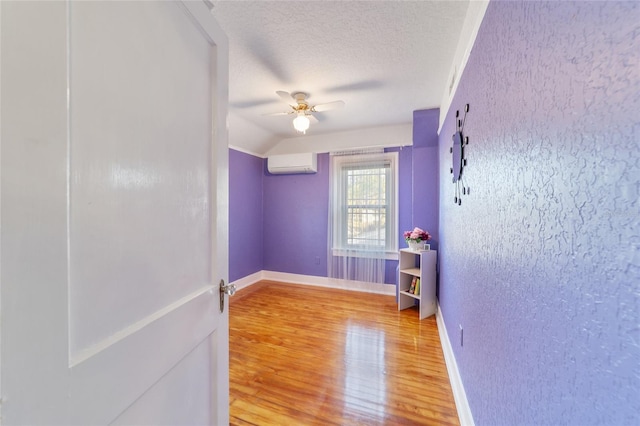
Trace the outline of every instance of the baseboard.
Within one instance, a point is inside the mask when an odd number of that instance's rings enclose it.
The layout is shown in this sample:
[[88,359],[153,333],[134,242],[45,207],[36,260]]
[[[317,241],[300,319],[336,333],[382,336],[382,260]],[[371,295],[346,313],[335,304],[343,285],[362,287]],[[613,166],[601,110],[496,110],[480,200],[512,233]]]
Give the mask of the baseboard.
[[233,282],[236,286],[238,291],[262,280],[280,281],[286,283],[307,285],[346,290],[389,295],[395,296],[396,292],[396,286],[392,284],[384,284],[335,279],[331,278],[279,272],[262,270]]
[[391,295],[395,296],[396,290],[396,286],[392,284],[383,284],[346,280],[324,277],[303,275],[270,271],[262,271],[264,279],[284,282],[289,283],[323,287],[362,292]]
[[464,388],[459,372],[451,344],[447,333],[446,328],[439,304],[438,305],[436,315],[437,326],[447,368],[457,411],[461,426],[475,426],[471,410],[469,406]]
[[230,283],[236,286],[236,290],[240,290],[245,288],[262,280],[263,271],[259,271],[257,272],[237,280]]

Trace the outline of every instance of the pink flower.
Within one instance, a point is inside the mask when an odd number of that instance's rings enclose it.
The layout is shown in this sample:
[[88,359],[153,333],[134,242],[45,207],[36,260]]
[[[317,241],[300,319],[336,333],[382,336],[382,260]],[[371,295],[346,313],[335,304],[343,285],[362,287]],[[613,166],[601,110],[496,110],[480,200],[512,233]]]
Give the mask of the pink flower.
[[421,241],[426,241],[431,239],[432,238],[430,234],[428,232],[421,229],[417,227],[416,227],[411,231],[406,231],[402,234],[406,240]]

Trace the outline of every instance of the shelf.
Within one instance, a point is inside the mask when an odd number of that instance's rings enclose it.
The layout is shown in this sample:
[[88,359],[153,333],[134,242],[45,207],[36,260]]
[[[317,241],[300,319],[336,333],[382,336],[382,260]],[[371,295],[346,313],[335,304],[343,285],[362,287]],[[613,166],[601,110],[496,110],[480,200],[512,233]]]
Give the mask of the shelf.
[[408,269],[404,269],[400,270],[400,272],[418,277],[420,277],[420,268],[406,268]]
[[406,291],[400,291],[400,294],[406,295],[419,300],[420,299],[420,295],[416,295],[408,292]]
[[[398,294],[398,310],[409,309],[417,304],[419,307],[419,318],[422,319],[434,314],[437,308],[436,289],[436,278],[437,252],[434,250],[414,251],[409,249],[401,249],[399,253]],[[415,294],[409,293],[410,285],[415,279],[419,279],[420,283],[419,294]]]
[[424,249],[416,250],[418,251],[408,248],[402,248],[404,249],[400,249],[400,252],[410,253],[415,255],[419,255],[423,252],[426,251],[430,251],[430,249]]

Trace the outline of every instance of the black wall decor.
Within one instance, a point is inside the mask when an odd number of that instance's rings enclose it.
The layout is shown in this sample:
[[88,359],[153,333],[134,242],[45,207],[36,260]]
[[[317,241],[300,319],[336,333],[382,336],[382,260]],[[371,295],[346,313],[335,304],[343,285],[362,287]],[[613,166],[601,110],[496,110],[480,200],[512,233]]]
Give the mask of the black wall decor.
[[455,190],[454,203],[460,205],[462,202],[462,195],[465,195],[469,193],[469,187],[466,187],[463,179],[463,168],[467,165],[467,161],[464,155],[465,148],[464,147],[469,144],[468,137],[463,135],[467,112],[469,111],[469,104],[465,104],[464,118],[460,119],[460,112],[456,110],[457,129],[456,133],[452,136],[453,145],[450,149],[452,156],[452,166],[450,171],[453,175],[452,182],[456,185]]

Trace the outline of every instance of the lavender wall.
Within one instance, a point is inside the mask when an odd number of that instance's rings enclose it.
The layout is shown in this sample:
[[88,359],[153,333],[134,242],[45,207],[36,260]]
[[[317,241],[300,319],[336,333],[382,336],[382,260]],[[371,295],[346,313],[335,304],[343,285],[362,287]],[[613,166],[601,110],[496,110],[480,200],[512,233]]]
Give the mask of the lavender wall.
[[327,249],[329,162],[328,154],[319,154],[318,159],[318,170],[317,174],[271,175],[264,169],[264,248],[265,270],[317,276],[327,276]]
[[[328,188],[329,184],[329,154],[318,154],[318,173],[307,175],[270,175],[265,171],[263,179],[264,185],[264,270],[327,277]],[[400,214],[399,223],[400,229],[409,229],[412,225],[412,149],[407,147],[402,149],[391,149],[387,151],[398,151],[400,164],[399,179],[399,204]],[[385,282],[395,284],[397,261],[387,261]],[[399,239],[403,245],[405,240]]]
[[[478,425],[640,424],[640,183],[640,6],[633,2],[505,2],[491,1],[440,137],[440,303],[474,419]],[[471,106],[464,129],[470,140],[464,174],[472,193],[463,197],[462,207],[452,204],[454,189],[449,177],[451,136],[455,130],[454,113],[468,102]],[[464,326],[464,346],[460,347],[458,325]]]
[[[406,247],[406,243],[402,235],[404,231],[412,229],[414,227],[412,202],[413,204],[413,148],[407,147],[399,150],[399,157],[400,167],[398,173],[399,180],[398,197],[399,202],[398,221],[399,225],[398,236],[398,248]],[[398,278],[394,278],[391,282],[395,283]],[[392,263],[395,270],[397,262]],[[422,226],[420,223],[414,226]]]
[[264,269],[263,254],[263,183],[262,179],[265,160],[231,149],[229,153],[229,282],[234,281]]
[[432,249],[437,250],[439,237],[439,173],[438,150],[438,136],[437,132],[439,121],[439,109],[424,110],[414,111],[413,120],[413,132],[412,165],[413,172],[412,185],[413,189],[412,204],[412,223],[430,232],[433,238],[430,242]]

